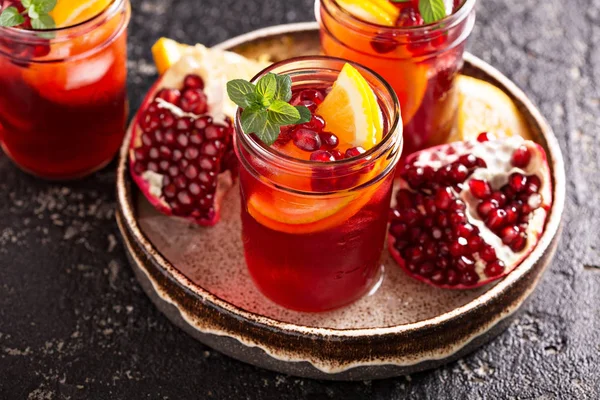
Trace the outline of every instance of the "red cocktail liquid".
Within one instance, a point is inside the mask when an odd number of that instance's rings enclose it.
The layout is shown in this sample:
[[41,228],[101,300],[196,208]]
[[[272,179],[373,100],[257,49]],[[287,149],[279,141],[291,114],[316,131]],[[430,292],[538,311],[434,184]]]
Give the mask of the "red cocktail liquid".
[[126,28],[129,17],[129,4],[122,0],[116,0],[110,7],[121,5],[109,13],[107,9],[93,27],[83,25],[57,30],[54,38],[48,40],[35,36],[35,32],[4,28],[6,35],[0,41],[0,139],[3,149],[12,160],[26,171],[39,176],[52,179],[70,179],[88,174],[108,163],[118,149],[123,138],[127,114],[126,77]]

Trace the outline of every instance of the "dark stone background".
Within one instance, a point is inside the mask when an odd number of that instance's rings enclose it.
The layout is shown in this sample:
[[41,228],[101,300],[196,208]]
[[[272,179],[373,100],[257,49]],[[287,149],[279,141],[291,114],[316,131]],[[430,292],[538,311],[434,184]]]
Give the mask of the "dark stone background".
[[[483,399],[508,398],[531,399],[600,399],[600,209],[599,140],[600,120],[600,1],[572,0],[481,0],[478,6],[478,21],[470,43],[471,51],[501,69],[533,98],[556,131],[565,155],[569,180],[564,233],[557,256],[522,313],[504,334],[472,355],[437,370],[389,380],[352,383],[321,382],[280,375],[234,361],[196,342],[168,322],[142,293],[127,263],[114,219],[114,164],[86,180],[67,184],[47,183],[22,174],[0,152],[0,399],[348,399],[352,398],[379,399]],[[263,26],[313,19],[312,0],[283,1],[279,0],[135,0],[130,43],[130,93],[134,111],[155,78],[149,46],[162,34],[186,42],[200,41],[209,45]]]

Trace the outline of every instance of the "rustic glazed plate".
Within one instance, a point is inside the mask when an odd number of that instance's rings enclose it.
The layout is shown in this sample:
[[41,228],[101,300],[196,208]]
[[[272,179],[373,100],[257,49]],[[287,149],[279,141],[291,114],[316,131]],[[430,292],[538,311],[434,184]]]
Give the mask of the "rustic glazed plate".
[[[554,200],[545,231],[533,253],[507,277],[495,285],[468,291],[450,291],[433,288],[410,279],[397,268],[386,250],[382,258],[385,277],[376,291],[344,309],[318,314],[303,313],[286,310],[270,302],[255,289],[245,267],[240,233],[239,194],[235,187],[222,206],[222,220],[215,228],[204,228],[158,214],[132,183],[127,168],[128,136],[122,148],[118,171],[118,222],[131,263],[139,282],[157,307],[175,324],[200,341],[225,354],[251,364],[289,374],[322,379],[353,380],[386,378],[431,368],[458,358],[480,346],[506,327],[512,316],[534,289],[555,251],[565,199],[565,175],[562,156],[555,136],[539,112],[518,88],[491,66],[467,53],[463,73],[491,82],[512,97],[526,118],[537,141],[546,148],[554,180]],[[229,40],[217,47],[233,50],[249,57],[258,57],[266,53],[274,60],[319,52],[318,26],[315,22],[267,28]]]

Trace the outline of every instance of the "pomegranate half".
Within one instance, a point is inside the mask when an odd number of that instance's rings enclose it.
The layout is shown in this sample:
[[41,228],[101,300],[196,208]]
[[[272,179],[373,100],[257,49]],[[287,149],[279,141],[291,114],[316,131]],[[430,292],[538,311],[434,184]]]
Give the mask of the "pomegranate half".
[[129,153],[130,171],[135,182],[153,206],[162,213],[185,218],[200,225],[211,226],[218,222],[220,206],[223,198],[232,185],[236,174],[237,162],[233,147],[233,132],[232,117],[237,107],[228,99],[226,92],[226,82],[235,78],[249,79],[265,66],[233,53],[210,49],[198,45],[189,49],[185,55],[162,76],[148,94],[133,124]]
[[481,286],[506,276],[531,253],[543,232],[548,211],[552,203],[552,186],[549,168],[543,148],[534,142],[515,137],[498,140],[488,140],[488,135],[482,133],[477,141],[456,142],[424,150],[408,156],[400,172],[400,186],[391,214],[389,234],[389,250],[402,269],[414,278],[437,287],[453,289],[466,289]]

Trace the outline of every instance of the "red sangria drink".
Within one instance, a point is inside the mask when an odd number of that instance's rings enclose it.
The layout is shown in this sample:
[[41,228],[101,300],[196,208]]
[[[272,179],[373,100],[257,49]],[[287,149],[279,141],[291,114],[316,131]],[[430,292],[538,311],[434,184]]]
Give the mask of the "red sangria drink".
[[396,92],[401,105],[404,128],[405,154],[445,142],[455,125],[457,116],[458,98],[454,83],[455,78],[462,67],[465,43],[474,26],[475,14],[474,7],[476,0],[321,0],[316,3],[317,18],[320,22],[322,47],[325,54],[354,61],[373,69],[389,82]]
[[327,57],[302,57],[278,63],[264,70],[251,83],[229,82],[238,88],[228,86],[230,96],[240,107],[236,122],[235,148],[240,162],[240,183],[242,207],[243,240],[247,265],[254,282],[267,297],[286,308],[314,312],[334,309],[349,304],[367,293],[381,278],[380,258],[384,242],[395,166],[400,157],[402,128],[397,99],[392,89],[375,73],[358,65]]
[[56,2],[43,0],[0,0],[0,5],[4,23],[0,28],[0,132],[0,142],[5,153],[22,169],[40,177],[51,179],[70,179],[84,176],[106,165],[118,150],[124,135],[127,117],[126,70],[126,30],[130,16],[129,0],[60,0]]

